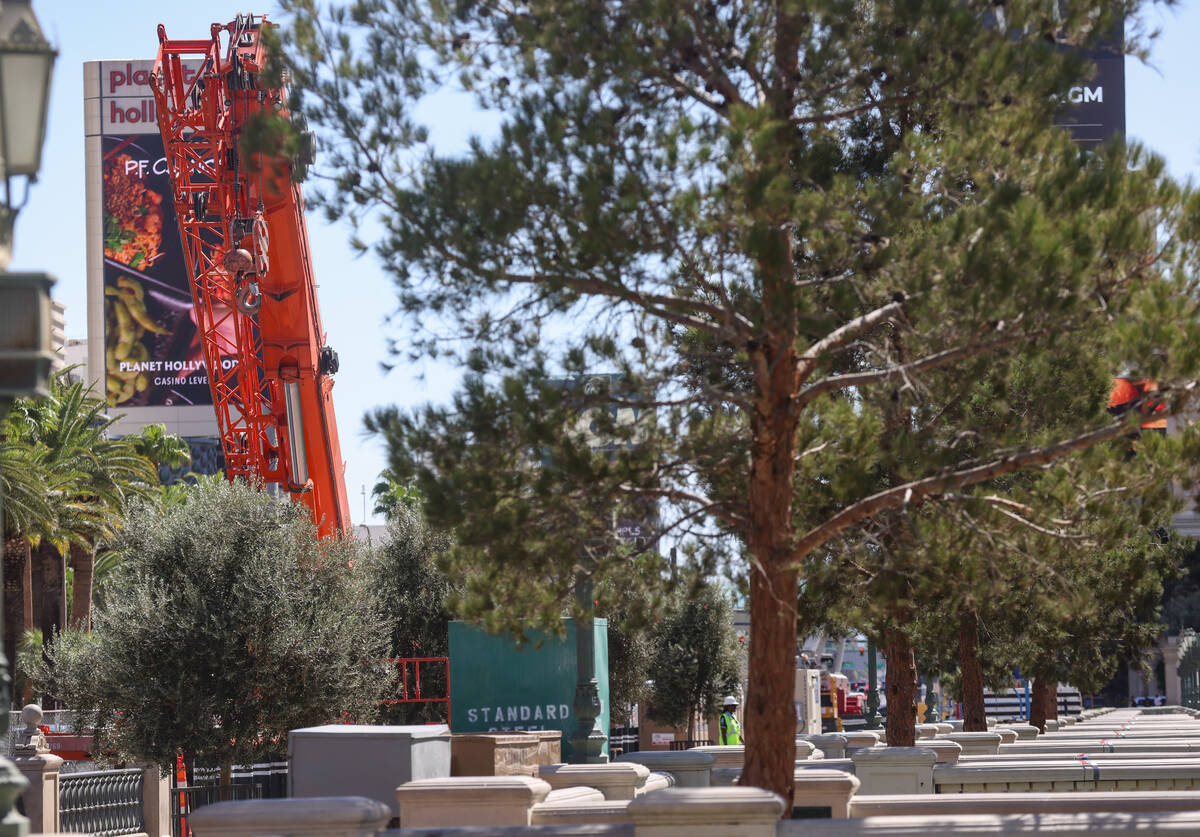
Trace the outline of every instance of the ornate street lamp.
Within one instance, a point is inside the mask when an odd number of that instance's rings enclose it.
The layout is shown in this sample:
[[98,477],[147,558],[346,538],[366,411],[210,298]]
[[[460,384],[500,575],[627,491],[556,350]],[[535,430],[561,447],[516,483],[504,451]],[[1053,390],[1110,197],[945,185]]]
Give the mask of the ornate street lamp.
[[[46,127],[51,74],[57,54],[44,37],[28,0],[0,0],[0,168],[4,181],[4,201],[0,209],[0,270],[6,270],[11,260],[14,221],[39,170]],[[0,421],[5,417],[15,398],[47,395],[52,361],[50,288],[54,279],[44,274],[4,274],[0,274]],[[0,837],[21,837],[29,833],[29,821],[12,807],[27,782],[9,759],[0,758]],[[3,625],[0,619],[0,735],[7,737],[10,699],[8,664],[3,654]],[[13,202],[13,178],[26,179],[21,205]],[[3,533],[3,499],[0,495],[0,541]],[[3,586],[3,571],[0,559],[0,590]]]
[[[4,205],[0,209],[0,268],[7,268],[11,258],[13,224],[17,213],[27,198],[29,184],[34,181],[40,168],[43,143],[46,129],[52,70],[57,53],[46,40],[34,14],[29,0],[0,0],[0,158],[5,186]],[[14,204],[13,181],[17,177],[27,178],[21,204]]]

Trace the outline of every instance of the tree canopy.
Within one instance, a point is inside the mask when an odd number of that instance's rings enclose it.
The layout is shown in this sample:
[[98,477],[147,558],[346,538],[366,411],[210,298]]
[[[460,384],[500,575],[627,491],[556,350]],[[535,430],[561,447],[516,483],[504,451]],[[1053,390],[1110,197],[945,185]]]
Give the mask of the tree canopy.
[[[746,562],[751,613],[745,781],[791,796],[794,749],[792,691],[798,591],[805,562],[862,525],[1119,437],[1133,424],[1078,401],[1051,433],[1020,427],[980,445],[926,445],[927,438],[976,438],[964,412],[938,409],[978,391],[981,379],[1003,383],[1014,360],[1074,354],[1101,380],[1128,364],[1135,377],[1156,380],[1172,412],[1188,402],[1200,357],[1194,288],[1198,197],[1166,176],[1162,161],[1132,143],[1080,148],[1054,123],[1068,91],[1090,73],[1086,54],[1139,9],[1137,3],[1047,0],[999,6],[989,0],[903,3],[694,0],[475,2],[364,0],[325,10],[313,0],[289,0],[286,38],[295,99],[327,141],[325,206],[332,217],[380,221],[359,244],[374,253],[395,278],[400,309],[450,326],[418,333],[407,349],[456,356],[469,372],[452,406],[385,417],[398,479],[415,473],[431,522],[457,533],[450,559],[467,578],[466,607],[495,621],[556,621],[580,572],[652,585],[661,575],[630,559],[631,545],[595,535],[655,504],[658,536],[701,542],[698,555],[731,547]],[[462,154],[440,154],[417,119],[424,99],[456,81],[499,118],[498,136],[475,138]],[[623,391],[565,392],[554,380],[600,370],[620,375]],[[590,408],[616,408],[591,431],[613,440],[612,451],[592,451],[575,421]],[[885,481],[863,465],[881,450],[893,451]]]
[[354,570],[362,547],[351,539],[319,539],[305,507],[273,498],[242,483],[211,481],[196,485],[182,506],[165,509],[145,505],[134,510],[123,529],[124,558],[102,606],[95,610],[93,633],[65,631],[51,645],[49,688],[53,695],[80,712],[80,725],[95,729],[99,751],[171,767],[180,749],[191,764],[196,757],[212,759],[224,766],[284,751],[289,729],[349,719],[365,722],[374,717],[391,677],[383,659],[387,635],[367,574]]

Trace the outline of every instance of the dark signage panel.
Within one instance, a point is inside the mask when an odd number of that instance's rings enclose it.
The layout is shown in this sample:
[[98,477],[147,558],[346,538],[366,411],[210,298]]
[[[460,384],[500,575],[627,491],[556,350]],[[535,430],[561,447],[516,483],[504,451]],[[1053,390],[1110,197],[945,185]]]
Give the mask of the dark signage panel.
[[1059,124],[1069,129],[1077,142],[1088,145],[1102,143],[1117,135],[1125,134],[1125,86],[1124,57],[1119,53],[1106,52],[1093,58],[1098,71],[1091,80],[1069,90],[1067,94],[1068,105],[1060,115]]

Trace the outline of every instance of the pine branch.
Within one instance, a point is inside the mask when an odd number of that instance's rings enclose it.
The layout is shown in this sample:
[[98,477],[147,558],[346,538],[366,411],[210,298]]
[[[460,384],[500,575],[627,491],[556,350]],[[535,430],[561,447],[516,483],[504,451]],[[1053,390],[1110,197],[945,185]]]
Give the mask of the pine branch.
[[859,523],[883,511],[921,503],[950,489],[954,489],[976,484],[1032,466],[1048,464],[1077,451],[1117,438],[1129,431],[1129,425],[1123,421],[1096,429],[1059,443],[1007,456],[973,467],[951,471],[900,485],[868,497],[851,505],[829,518],[826,522],[811,529],[796,542],[792,550],[793,562]]
[[985,343],[974,343],[947,350],[899,365],[871,372],[855,373],[825,378],[803,389],[794,399],[794,404],[801,410],[822,395],[849,388],[881,383],[938,368],[989,351],[1033,338],[1037,333],[1021,333]]
[[802,384],[812,374],[822,356],[827,353],[843,347],[881,323],[893,321],[903,312],[903,300],[897,300],[848,322],[812,345],[799,357],[796,375],[797,385]]

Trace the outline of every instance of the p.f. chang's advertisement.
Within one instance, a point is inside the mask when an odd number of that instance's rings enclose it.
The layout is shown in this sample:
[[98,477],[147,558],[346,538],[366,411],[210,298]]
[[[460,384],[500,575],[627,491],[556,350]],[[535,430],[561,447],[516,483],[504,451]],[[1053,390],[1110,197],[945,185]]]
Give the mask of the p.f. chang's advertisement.
[[111,406],[203,405],[213,403],[193,311],[190,287],[178,231],[161,137],[153,134],[102,137],[103,183],[104,297],[107,400]]

